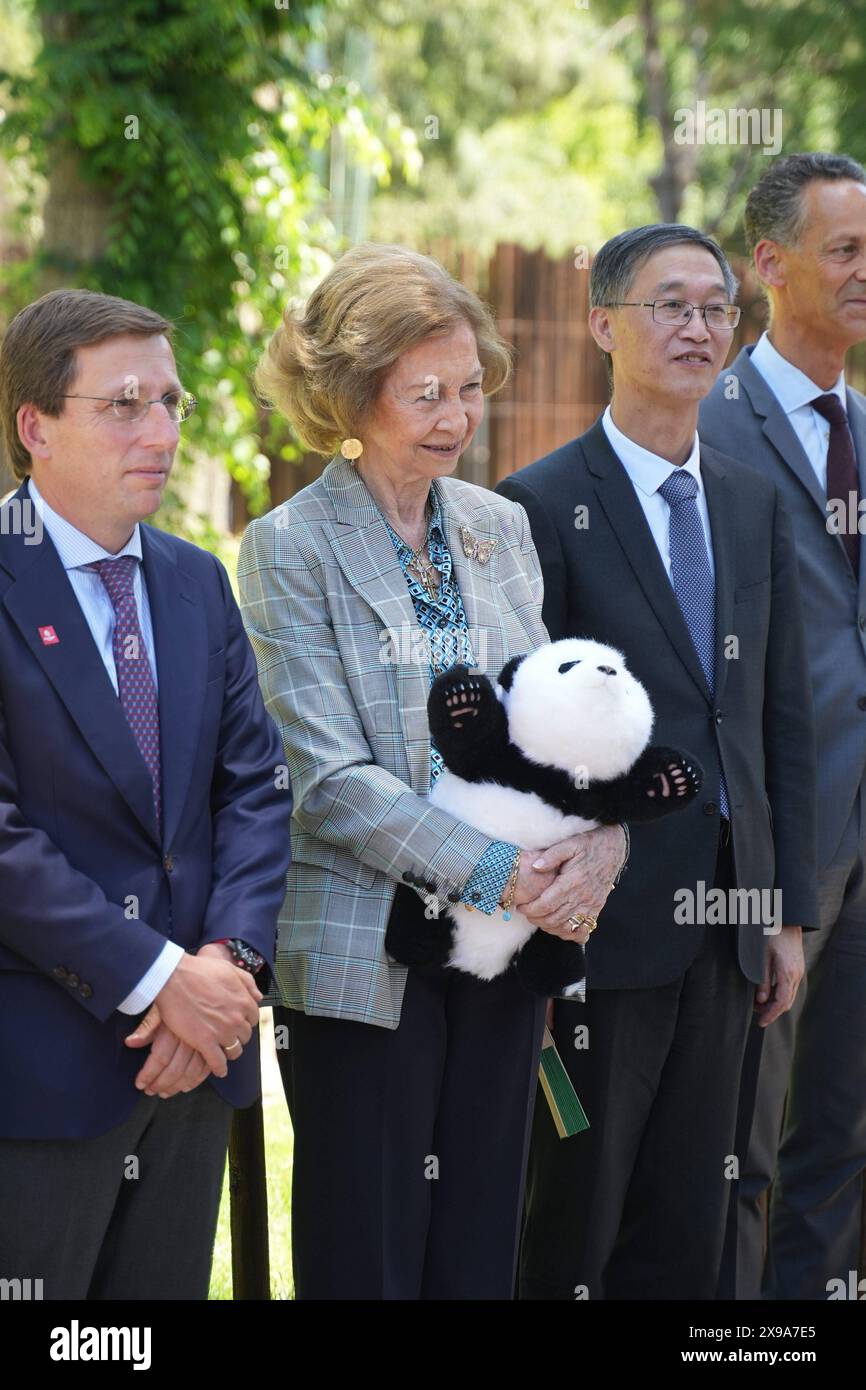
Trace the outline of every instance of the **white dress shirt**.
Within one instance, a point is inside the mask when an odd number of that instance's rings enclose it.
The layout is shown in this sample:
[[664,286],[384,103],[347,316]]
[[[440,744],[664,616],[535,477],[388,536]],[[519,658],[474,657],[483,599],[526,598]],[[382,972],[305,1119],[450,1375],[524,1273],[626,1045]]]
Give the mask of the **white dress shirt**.
[[778,352],[765,331],[751,353],[750,361],[776,396],[809,460],[825,497],[827,490],[827,463],[830,429],[830,423],[808,403],[817,397],[826,394],[836,394],[847,414],[847,402],[844,373],[841,373],[835,384],[826,392]]
[[[112,641],[116,617],[112,602],[99,575],[83,568],[100,560],[131,554],[138,559],[134,580],[134,592],[140,625],[155,683],[157,674],[152,622],[143,569],[141,541],[138,524],[126,545],[115,556],[79,530],[47,504],[31,476],[28,480],[29,492],[44,527],[54,545],[95,642],[99,654],[116,694],[118,688]],[[159,955],[136,986],[117,1007],[120,1012],[135,1015],[147,1009],[175,969],[185,952],[176,942],[167,941]]]
[[[678,467],[633,441],[618,428],[612,418],[610,404],[602,415],[602,425],[609,442],[622,463],[634,488],[669,578],[671,578],[670,545],[670,507],[658,489]],[[703,528],[712,575],[715,580],[714,560],[711,530],[704,486],[701,475],[699,438],[696,433],[690,457],[680,466],[693,475],[698,485],[696,501]]]

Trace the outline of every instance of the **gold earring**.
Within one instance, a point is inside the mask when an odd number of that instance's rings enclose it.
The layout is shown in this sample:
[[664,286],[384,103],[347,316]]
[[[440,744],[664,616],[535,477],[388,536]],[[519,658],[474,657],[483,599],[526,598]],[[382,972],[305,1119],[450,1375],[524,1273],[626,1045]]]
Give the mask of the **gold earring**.
[[343,457],[351,464],[360,457],[363,452],[363,444],[358,438],[350,438],[343,441],[340,447],[340,451]]

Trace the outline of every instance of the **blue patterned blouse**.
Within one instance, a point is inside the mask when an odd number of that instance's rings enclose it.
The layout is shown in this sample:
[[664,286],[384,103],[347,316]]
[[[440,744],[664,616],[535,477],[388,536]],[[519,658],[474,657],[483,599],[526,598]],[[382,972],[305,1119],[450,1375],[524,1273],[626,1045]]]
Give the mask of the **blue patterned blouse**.
[[[431,599],[424,586],[407,571],[414,552],[383,517],[406,579],[419,625],[428,634],[431,655],[430,668],[431,685],[436,674],[459,663],[474,666],[469,629],[458,585],[454,576],[436,489],[431,484],[430,497],[432,511],[427,532],[427,543],[430,560],[442,577],[437,597]],[[488,915],[494,912],[512,870],[518,846],[496,840],[485,853],[465,886],[461,900]],[[444,764],[438,749],[431,743],[431,788],[443,770]]]

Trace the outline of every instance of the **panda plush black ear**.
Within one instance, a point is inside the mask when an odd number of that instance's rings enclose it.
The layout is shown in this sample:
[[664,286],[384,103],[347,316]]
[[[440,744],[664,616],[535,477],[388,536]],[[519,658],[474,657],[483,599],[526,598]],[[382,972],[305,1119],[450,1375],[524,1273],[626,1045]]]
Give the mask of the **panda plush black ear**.
[[518,667],[525,658],[526,653],[511,658],[502,669],[497,679],[501,688],[507,691],[511,689],[515,672]]

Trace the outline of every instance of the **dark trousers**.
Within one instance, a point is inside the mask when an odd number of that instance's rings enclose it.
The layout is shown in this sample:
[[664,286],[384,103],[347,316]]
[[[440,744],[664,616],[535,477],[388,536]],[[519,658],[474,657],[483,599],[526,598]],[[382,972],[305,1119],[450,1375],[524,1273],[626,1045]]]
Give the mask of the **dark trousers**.
[[0,1139],[0,1279],[43,1279],[43,1298],[69,1300],[206,1300],[232,1110],[206,1082],[193,1091],[166,1100],[141,1095],[127,1120],[104,1135],[86,1139],[34,1140]]
[[[793,1008],[764,1031],[752,1027],[743,1079],[746,1113],[751,1114],[751,1097],[757,1094],[752,1125],[740,1121],[742,1151],[748,1153],[740,1183],[736,1238],[728,1238],[724,1274],[724,1292],[742,1299],[826,1299],[830,1279],[841,1278],[847,1286],[849,1272],[858,1269],[866,1146],[866,866],[864,862],[862,808],[858,800],[832,863],[820,876],[821,930],[803,934],[807,973]],[[763,1197],[772,1184],[770,1243],[765,1267]]]
[[292,1234],[297,1299],[511,1299],[513,1292],[520,1217],[545,1003],[526,992],[512,972],[488,983],[444,968],[410,969],[397,1030],[275,1008],[274,1023],[287,1025],[289,1046],[277,1052],[294,1129]]
[[[520,1297],[532,1299],[710,1299],[715,1298],[729,1198],[739,1081],[755,988],[738,969],[734,928],[708,925],[699,955],[683,976],[659,988],[587,991],[585,1004],[555,1001],[553,1030],[558,1049],[589,1118],[590,1130],[559,1140],[542,1103],[536,1105],[520,1263]],[[729,851],[720,850],[716,887],[733,884]]]

